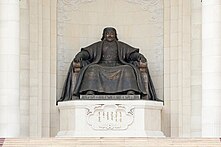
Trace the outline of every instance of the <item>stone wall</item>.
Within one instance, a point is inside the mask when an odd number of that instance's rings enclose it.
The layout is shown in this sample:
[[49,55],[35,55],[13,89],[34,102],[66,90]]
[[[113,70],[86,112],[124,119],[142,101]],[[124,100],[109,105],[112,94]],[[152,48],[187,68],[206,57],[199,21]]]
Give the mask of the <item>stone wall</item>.
[[56,99],[56,89],[55,91],[56,85],[56,1],[50,0],[21,0],[20,3],[20,47],[20,106],[21,128],[21,137],[44,137],[55,136],[58,130],[59,124],[59,115],[57,109],[55,105]]

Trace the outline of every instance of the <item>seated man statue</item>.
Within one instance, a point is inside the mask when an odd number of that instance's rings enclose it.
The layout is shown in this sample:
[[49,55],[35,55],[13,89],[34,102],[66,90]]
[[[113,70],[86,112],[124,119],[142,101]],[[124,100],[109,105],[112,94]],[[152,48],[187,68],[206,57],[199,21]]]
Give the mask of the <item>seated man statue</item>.
[[[154,88],[150,77],[148,72],[148,88],[145,87],[144,80],[138,67],[140,63],[146,62],[146,58],[141,54],[139,53],[139,49],[132,47],[125,43],[118,41],[117,34],[115,28],[108,27],[103,30],[103,36],[101,41],[95,43],[87,47],[81,49],[81,50],[75,57],[70,67],[68,75],[63,90],[61,98],[59,101],[72,100],[74,96],[79,98],[79,95],[134,95],[136,94],[141,95],[141,98],[156,100],[156,96]],[[71,81],[73,74],[74,63],[78,63],[81,67],[80,71],[76,80],[76,84],[74,86]]]

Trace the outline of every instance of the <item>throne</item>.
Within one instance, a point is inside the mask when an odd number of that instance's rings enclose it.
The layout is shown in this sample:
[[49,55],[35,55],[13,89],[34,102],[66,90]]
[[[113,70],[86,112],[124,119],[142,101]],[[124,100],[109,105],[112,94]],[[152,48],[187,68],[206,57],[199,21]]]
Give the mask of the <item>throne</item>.
[[[141,73],[141,75],[144,81],[145,89],[149,90],[148,89],[148,80],[151,80],[150,82],[152,82],[152,81],[150,77],[148,76],[149,74],[148,66],[147,62],[143,63],[144,62],[138,62],[138,65],[137,65]],[[75,85],[76,83],[77,78],[82,66],[81,65],[80,63],[72,62],[73,66],[73,74],[74,76],[72,78],[72,84]],[[141,99],[148,100],[149,100],[148,96],[144,96],[146,97],[142,97]],[[72,99],[79,99],[78,97],[74,96],[73,95]],[[87,97],[83,96],[84,97],[80,97],[84,99],[85,97],[87,100]],[[136,98],[136,97],[131,96],[135,99],[136,99]],[[137,99],[140,99],[140,96],[139,97],[138,96]],[[156,95],[155,92],[155,90],[153,94]],[[130,96],[129,96],[126,98],[130,98]],[[112,98],[114,99],[113,96]]]

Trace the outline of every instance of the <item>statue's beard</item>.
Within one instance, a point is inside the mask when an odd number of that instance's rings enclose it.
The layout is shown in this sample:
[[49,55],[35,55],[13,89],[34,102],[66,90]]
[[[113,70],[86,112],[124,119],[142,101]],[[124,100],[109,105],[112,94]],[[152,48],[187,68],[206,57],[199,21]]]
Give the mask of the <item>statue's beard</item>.
[[111,42],[116,40],[116,38],[108,37],[106,38],[105,39],[105,40]]

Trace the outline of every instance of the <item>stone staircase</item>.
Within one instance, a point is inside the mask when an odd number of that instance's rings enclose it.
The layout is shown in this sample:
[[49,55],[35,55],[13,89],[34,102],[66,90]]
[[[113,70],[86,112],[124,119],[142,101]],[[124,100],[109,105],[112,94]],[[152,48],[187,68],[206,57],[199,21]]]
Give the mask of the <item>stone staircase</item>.
[[2,147],[5,139],[4,138],[0,138],[0,147]]
[[92,138],[44,138],[38,139],[34,138],[28,139],[27,138],[15,139],[11,138],[7,139],[0,139],[0,147],[221,147],[221,139],[219,138],[101,138],[94,138],[90,137]]

